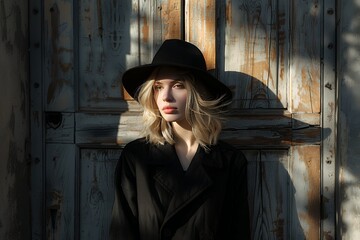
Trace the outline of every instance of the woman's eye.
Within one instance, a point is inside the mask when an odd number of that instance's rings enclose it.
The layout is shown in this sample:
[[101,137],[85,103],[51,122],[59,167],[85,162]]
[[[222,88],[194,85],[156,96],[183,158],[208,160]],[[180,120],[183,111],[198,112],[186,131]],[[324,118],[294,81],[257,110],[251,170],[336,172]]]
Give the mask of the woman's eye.
[[175,83],[173,87],[176,88],[183,89],[184,87],[185,86],[181,83],[176,83],[176,85]]
[[159,85],[154,85],[153,88],[156,92],[157,91],[161,90],[162,87]]

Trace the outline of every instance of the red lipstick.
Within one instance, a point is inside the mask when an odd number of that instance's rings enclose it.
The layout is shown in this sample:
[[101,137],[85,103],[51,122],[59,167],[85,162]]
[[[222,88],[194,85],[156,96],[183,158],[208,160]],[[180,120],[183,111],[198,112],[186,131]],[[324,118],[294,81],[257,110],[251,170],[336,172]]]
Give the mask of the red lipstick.
[[166,106],[167,107],[163,107],[163,109],[162,109],[164,113],[169,114],[174,113],[178,110],[177,109],[176,107]]

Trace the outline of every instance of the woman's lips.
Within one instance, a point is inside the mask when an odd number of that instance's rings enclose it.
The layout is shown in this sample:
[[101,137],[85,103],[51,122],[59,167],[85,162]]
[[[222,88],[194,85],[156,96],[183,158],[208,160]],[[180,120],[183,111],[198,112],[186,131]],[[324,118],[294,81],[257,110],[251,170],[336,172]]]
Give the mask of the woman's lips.
[[174,113],[178,110],[177,109],[176,107],[165,107],[162,109],[164,113],[169,114]]

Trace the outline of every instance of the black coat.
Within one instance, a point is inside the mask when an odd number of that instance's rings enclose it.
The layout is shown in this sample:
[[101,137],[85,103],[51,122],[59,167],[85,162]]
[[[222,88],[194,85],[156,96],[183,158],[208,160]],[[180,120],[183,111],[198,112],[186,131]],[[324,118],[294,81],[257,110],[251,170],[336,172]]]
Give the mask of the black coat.
[[221,141],[207,153],[199,147],[187,171],[183,171],[175,150],[174,146],[168,144],[156,146],[145,142],[144,139],[138,139],[126,145],[122,153],[115,172],[115,182],[116,194],[113,211],[113,215],[110,232],[111,240],[127,240],[138,239],[145,240],[174,239],[178,240],[217,239],[221,240],[232,239],[250,239],[249,214],[247,195],[247,162],[242,152]]

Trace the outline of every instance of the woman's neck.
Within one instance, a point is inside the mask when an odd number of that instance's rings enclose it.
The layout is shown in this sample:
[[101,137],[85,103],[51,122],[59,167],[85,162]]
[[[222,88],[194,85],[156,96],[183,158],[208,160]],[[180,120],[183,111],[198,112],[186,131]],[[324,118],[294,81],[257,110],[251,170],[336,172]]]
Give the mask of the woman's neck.
[[175,148],[179,159],[182,166],[184,170],[187,170],[197,150],[199,144],[196,139],[189,124],[183,124],[173,123],[173,129],[175,137]]
[[197,142],[195,137],[192,131],[192,127],[186,122],[187,123],[181,123],[173,122],[172,125],[173,130],[175,137],[175,144],[185,144],[189,147],[193,146],[195,143],[197,146]]

